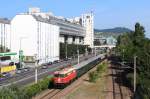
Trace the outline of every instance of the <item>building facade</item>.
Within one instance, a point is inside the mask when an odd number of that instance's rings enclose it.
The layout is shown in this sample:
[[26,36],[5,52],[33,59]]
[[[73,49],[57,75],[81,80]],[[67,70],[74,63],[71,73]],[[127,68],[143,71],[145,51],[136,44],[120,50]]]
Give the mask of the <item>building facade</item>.
[[27,13],[22,13],[17,15],[12,19],[11,24],[11,31],[12,35],[11,38],[12,40],[11,45],[12,45],[11,49],[13,52],[17,52],[19,56],[19,51],[22,51],[26,61],[33,61],[34,59],[35,54],[37,54],[39,60],[40,59],[41,64],[42,63],[48,62],[50,61],[59,60],[59,43],[78,44],[83,45],[84,43],[85,31],[86,33],[85,27],[79,24],[72,23],[69,21],[63,18],[60,18],[55,16],[51,13],[48,13],[40,12],[40,9],[32,8],[34,9],[29,9],[29,12]]
[[94,20],[93,13],[88,14],[84,14],[80,17],[76,17],[76,18],[72,20],[58,16],[54,16],[51,12],[41,12],[39,8],[29,8],[29,11],[26,13],[22,13],[17,15],[12,19],[11,24],[11,34],[12,32],[11,39],[11,51],[17,52],[19,56],[22,51],[24,56],[25,54],[25,60],[28,61],[33,61],[36,53],[38,57],[41,61],[42,62],[46,62],[50,61],[59,60],[59,43],[76,44],[85,45],[89,45],[89,47],[93,48],[94,34],[93,29],[94,31]]
[[17,52],[19,56],[19,51],[22,51],[24,56],[25,56],[25,61],[34,61],[35,55],[37,56],[37,57],[40,61],[40,63],[44,63],[50,61],[59,60],[59,27],[56,25],[51,24],[50,22],[45,19],[37,17],[33,15],[25,14],[16,15],[13,19],[12,18],[11,25],[12,38],[11,45],[12,45],[11,49],[13,52]]
[[1,45],[0,50],[2,52],[6,52],[8,51],[6,50],[11,48],[11,43],[10,45],[11,39],[11,33],[10,28],[11,30],[10,21],[10,20],[4,18],[0,18],[0,47]]
[[94,16],[92,12],[91,13],[85,14],[82,15],[82,25],[86,28],[86,32],[84,40],[84,44],[87,45],[89,45],[89,47],[93,48],[94,46],[93,42],[94,44]]

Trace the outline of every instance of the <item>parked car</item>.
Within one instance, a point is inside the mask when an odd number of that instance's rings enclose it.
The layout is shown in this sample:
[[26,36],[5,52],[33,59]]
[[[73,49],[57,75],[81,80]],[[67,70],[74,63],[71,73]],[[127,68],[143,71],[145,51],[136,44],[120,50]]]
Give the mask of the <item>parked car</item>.
[[47,65],[52,65],[52,62],[48,62]]
[[11,77],[11,74],[6,72],[5,72],[1,74],[5,77]]
[[20,68],[16,70],[16,73],[19,74],[23,72],[24,71]]
[[49,67],[45,66],[42,66],[42,69],[47,69]]
[[68,58],[64,58],[64,61],[68,61]]
[[69,57],[68,60],[71,60],[73,58]]
[[55,64],[61,62],[59,60],[55,60],[53,63]]
[[24,71],[29,71],[31,69],[28,67],[24,68],[23,67]]

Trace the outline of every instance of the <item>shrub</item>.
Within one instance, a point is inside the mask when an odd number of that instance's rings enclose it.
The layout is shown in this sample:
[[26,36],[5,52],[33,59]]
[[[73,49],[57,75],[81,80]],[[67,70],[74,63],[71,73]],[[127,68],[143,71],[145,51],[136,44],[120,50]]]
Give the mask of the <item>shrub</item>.
[[28,86],[19,88],[18,86],[14,85],[8,86],[10,87],[5,87],[1,89],[0,90],[0,99],[30,99],[38,93],[39,93],[43,90],[47,89],[49,84],[49,82],[51,82],[50,78],[46,78],[40,81],[36,84],[35,84]]
[[40,84],[36,83],[38,84],[34,84],[25,88],[24,91],[25,92],[27,96],[29,96],[30,99],[33,95],[34,96],[41,91],[41,89]]
[[43,90],[47,89],[50,81],[48,78],[43,79],[45,80],[40,81],[40,85],[42,91]]
[[18,97],[10,88],[4,87],[1,89],[0,95],[0,99],[18,99]]
[[98,77],[98,76],[97,72],[93,71],[95,72],[90,72],[89,75],[89,81],[92,82],[96,82],[96,81]]
[[107,68],[107,64],[106,63],[102,63],[98,65],[96,70],[99,74],[103,73],[106,69]]
[[101,76],[104,71],[105,73],[108,63],[104,62],[100,64],[99,63],[96,69],[96,71],[90,72],[89,75],[89,81],[92,82],[96,82],[97,79]]

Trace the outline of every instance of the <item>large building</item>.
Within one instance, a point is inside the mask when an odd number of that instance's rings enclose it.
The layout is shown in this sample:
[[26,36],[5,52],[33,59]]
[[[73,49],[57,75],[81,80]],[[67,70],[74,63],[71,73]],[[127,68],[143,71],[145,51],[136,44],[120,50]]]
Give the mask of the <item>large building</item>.
[[11,21],[5,18],[0,18],[0,51],[2,52],[6,52],[8,48],[9,50],[11,46],[10,41],[11,43],[11,33],[10,28],[11,30],[10,22]]
[[[25,60],[28,61],[33,61],[36,53],[41,62],[46,62],[50,61],[59,60],[59,43],[78,44],[92,44],[90,43],[85,43],[84,38],[86,37],[87,33],[87,27],[90,26],[89,23],[84,25],[83,27],[82,22],[82,18],[76,19],[79,20],[77,21],[75,21],[75,23],[65,18],[61,17],[55,16],[51,13],[49,13],[41,12],[39,8],[30,8],[28,13],[22,13],[17,15],[12,19],[11,23],[12,43],[11,42],[12,48],[11,46],[12,51],[17,52],[19,55],[19,51],[23,51],[23,55],[25,55]],[[79,21],[79,25],[78,22],[78,21]]]
[[93,48],[94,46],[93,42],[94,44],[94,16],[92,11],[91,13],[85,14],[83,14],[81,20],[82,18],[82,25],[86,28],[86,32],[84,40],[84,44],[87,45],[89,45],[89,47]]
[[23,14],[21,15],[17,15],[12,19],[11,24],[12,39],[11,43],[12,47],[11,46],[11,51],[16,52],[17,52],[19,56],[19,50],[20,51],[22,51],[24,56],[25,56],[25,61],[33,61],[36,54],[41,63],[43,63],[49,61],[59,60],[59,32],[60,30],[58,26],[56,25],[51,24],[48,20],[36,17],[36,16],[28,14]]

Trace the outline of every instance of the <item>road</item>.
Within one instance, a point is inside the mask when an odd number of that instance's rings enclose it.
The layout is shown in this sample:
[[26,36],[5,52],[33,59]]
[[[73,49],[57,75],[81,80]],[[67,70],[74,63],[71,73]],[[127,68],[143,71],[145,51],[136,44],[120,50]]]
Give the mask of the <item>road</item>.
[[[20,74],[16,74],[16,75],[8,79],[1,81],[0,82],[0,87],[4,86],[8,86],[12,84],[16,84],[22,86],[22,85],[26,85],[34,82],[35,75],[35,71],[33,67],[31,70]],[[58,63],[50,65],[47,69],[38,68],[38,79],[44,78],[45,77],[54,71],[60,68],[60,67],[69,65],[69,64],[73,65],[77,64],[77,59],[73,59],[75,60],[71,60]],[[80,57],[80,62],[83,61],[85,61],[85,59],[88,59],[95,56],[93,55],[88,55],[84,57]]]

